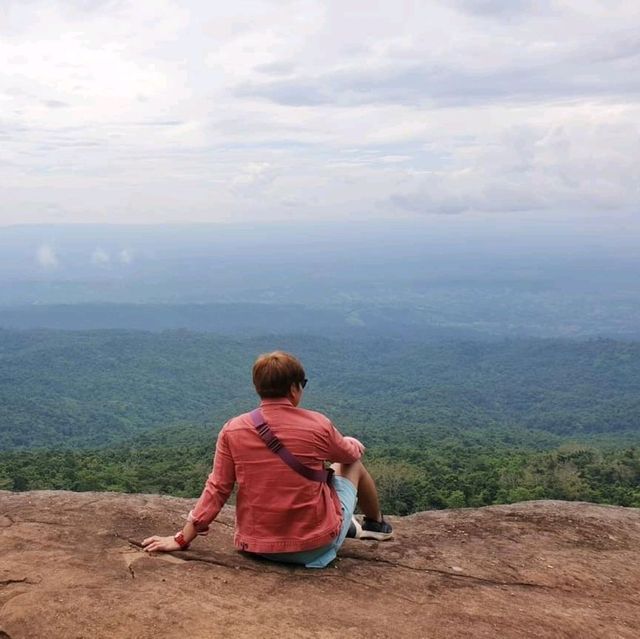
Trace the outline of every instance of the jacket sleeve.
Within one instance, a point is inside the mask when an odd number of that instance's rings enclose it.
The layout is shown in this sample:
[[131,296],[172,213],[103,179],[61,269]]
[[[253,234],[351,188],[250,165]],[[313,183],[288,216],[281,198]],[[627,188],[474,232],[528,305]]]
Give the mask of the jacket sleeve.
[[201,495],[195,507],[188,515],[188,521],[192,522],[198,531],[203,531],[207,529],[210,522],[214,520],[227,500],[233,488],[236,479],[234,462],[228,444],[228,435],[224,426],[218,435],[212,471],[208,477]]
[[360,449],[356,443],[350,439],[346,438],[337,430],[333,424],[329,421],[327,427],[327,436],[328,442],[327,461],[349,464],[359,460],[362,455]]

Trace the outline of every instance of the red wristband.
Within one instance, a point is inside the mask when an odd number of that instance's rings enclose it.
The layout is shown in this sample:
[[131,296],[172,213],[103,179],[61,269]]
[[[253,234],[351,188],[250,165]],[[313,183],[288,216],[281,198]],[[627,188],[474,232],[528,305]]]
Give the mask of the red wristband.
[[179,544],[181,550],[186,550],[189,546],[190,544],[185,539],[182,531],[178,532],[174,536],[175,541]]

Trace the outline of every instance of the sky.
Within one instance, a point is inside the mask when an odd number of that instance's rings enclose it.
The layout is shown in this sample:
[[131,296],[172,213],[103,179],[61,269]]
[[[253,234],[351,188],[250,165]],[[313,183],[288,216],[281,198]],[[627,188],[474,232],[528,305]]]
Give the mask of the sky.
[[[48,0],[0,0],[0,225],[77,223],[270,222],[401,220],[469,218],[476,223],[534,219],[640,228],[640,1],[551,0],[290,1]],[[53,264],[57,256],[44,250],[39,260]]]

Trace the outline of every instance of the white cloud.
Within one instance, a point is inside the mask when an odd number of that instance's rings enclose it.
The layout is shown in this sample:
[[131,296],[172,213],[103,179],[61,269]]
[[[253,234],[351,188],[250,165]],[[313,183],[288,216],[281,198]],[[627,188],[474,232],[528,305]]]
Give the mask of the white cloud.
[[0,24],[0,224],[39,222],[138,222],[248,220],[306,217],[392,216],[397,213],[505,211],[517,214],[526,207],[554,211],[575,207],[608,210],[638,210],[640,199],[635,167],[640,164],[640,15],[634,2],[586,0],[471,0],[379,3],[296,0],[280,3],[258,0],[241,3],[165,0],[77,1],[8,1]]
[[110,255],[103,249],[98,247],[91,253],[91,262],[96,265],[106,265],[110,263],[111,259]]
[[55,251],[51,245],[45,243],[39,246],[36,252],[36,261],[42,268],[49,269],[56,269],[59,265],[59,261]]
[[487,139],[480,138],[479,143],[451,149],[452,169],[417,172],[403,179],[391,199],[399,208],[419,213],[445,213],[549,210],[558,209],[591,211],[595,210],[632,209],[640,204],[639,180],[636,161],[640,142],[640,129],[629,121],[598,117],[597,110],[572,110],[564,115],[557,113],[552,125],[544,122],[531,123],[527,126],[509,127]]
[[118,254],[118,258],[121,263],[126,264],[131,264],[133,261],[133,254],[130,250],[126,249],[122,249]]
[[232,187],[234,192],[245,197],[251,197],[263,191],[275,178],[277,173],[274,167],[268,162],[250,162],[243,167],[234,178],[232,182]]

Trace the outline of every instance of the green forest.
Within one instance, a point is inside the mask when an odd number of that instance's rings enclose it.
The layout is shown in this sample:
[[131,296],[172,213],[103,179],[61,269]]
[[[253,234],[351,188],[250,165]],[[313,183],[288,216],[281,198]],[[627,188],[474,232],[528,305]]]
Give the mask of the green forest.
[[[434,508],[472,507],[537,499],[579,500],[640,507],[640,449],[635,447],[607,450],[592,446],[566,445],[550,451],[539,451],[449,444],[425,450],[409,445],[402,447],[375,447],[367,452],[366,463],[378,483],[384,513],[403,515]],[[41,450],[0,453],[0,490],[65,489],[79,491],[113,491],[168,494],[186,497],[198,497],[211,466],[211,445],[155,446],[138,445],[86,450]]]
[[414,341],[374,338],[351,340],[295,335],[240,339],[190,332],[0,330],[0,490],[58,489],[160,493],[196,498],[210,469],[216,432],[230,416],[249,410],[258,402],[249,379],[252,360],[261,352],[283,347],[301,357],[310,380],[303,406],[326,413],[343,433],[359,437],[368,446],[367,462],[379,485],[385,512],[403,514],[434,508],[477,506],[534,499],[572,499],[640,507],[640,343],[596,338],[588,341],[525,339],[470,341]]

